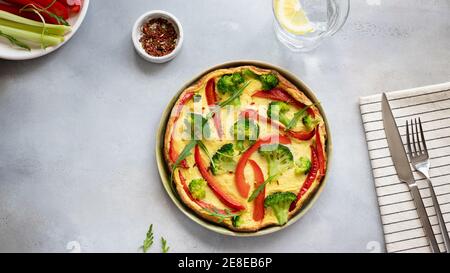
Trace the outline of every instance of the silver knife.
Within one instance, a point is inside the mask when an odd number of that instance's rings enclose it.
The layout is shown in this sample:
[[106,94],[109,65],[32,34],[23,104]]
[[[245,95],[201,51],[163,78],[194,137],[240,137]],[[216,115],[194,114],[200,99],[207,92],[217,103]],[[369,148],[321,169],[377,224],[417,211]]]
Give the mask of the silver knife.
[[407,184],[409,188],[419,216],[423,228],[433,253],[438,253],[440,252],[438,244],[431,225],[419,190],[414,178],[406,152],[394,117],[385,93],[383,93],[382,106],[382,115],[387,141],[392,158],[399,180]]

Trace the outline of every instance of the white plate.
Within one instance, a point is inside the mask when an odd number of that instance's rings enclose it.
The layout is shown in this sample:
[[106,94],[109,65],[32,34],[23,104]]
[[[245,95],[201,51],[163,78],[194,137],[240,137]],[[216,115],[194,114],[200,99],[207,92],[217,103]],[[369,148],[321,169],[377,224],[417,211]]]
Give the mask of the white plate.
[[89,5],[89,0],[84,0],[83,5],[81,11],[77,15],[72,17],[67,20],[72,27],[72,31],[65,35],[65,41],[58,45],[53,47],[49,47],[45,49],[37,48],[33,48],[29,51],[13,48],[7,40],[3,39],[0,40],[0,59],[13,60],[25,60],[37,58],[48,54],[56,50],[62,46],[71,39],[74,34],[76,33],[83,21],[87,12]]

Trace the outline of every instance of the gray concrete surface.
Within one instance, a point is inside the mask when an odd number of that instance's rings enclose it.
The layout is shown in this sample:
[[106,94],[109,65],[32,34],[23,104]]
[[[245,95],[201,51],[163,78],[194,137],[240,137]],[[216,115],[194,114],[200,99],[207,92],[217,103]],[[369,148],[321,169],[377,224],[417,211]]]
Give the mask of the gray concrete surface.
[[[166,237],[173,252],[217,252],[369,252],[384,244],[370,167],[359,114],[358,97],[381,92],[450,81],[450,2],[446,0],[398,0],[353,0],[349,19],[341,31],[311,54],[292,54],[277,41],[272,30],[271,1],[168,0],[101,1],[93,0],[83,26],[72,40],[58,51],[40,59],[22,62],[0,61],[0,252],[69,252],[72,247],[83,252],[138,252],[150,222],[154,224],[156,243],[150,252],[159,252],[159,236]],[[323,104],[330,119],[335,148],[331,178],[320,199],[303,219],[282,232],[259,238],[232,238],[212,233],[195,224],[177,210],[162,188],[154,159],[155,134],[162,111],[178,88],[194,75],[211,66],[227,60],[254,59],[270,62],[290,70],[312,87]],[[130,36],[132,24],[139,15],[150,9],[162,9],[174,13],[183,23],[186,38],[183,50],[172,62],[162,65],[151,64],[144,61],[134,52]]]

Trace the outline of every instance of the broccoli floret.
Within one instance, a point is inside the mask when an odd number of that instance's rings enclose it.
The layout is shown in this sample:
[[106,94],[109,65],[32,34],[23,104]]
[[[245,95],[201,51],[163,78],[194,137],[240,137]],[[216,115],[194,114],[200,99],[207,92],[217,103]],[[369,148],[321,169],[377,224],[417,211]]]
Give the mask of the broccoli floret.
[[260,130],[259,125],[252,120],[248,119],[240,119],[232,126],[232,133],[236,141],[236,149],[239,151],[243,151],[250,146],[258,139]]
[[240,227],[243,222],[242,217],[241,219],[241,215],[238,215],[234,216],[231,218],[233,226],[237,228]]
[[287,222],[288,218],[289,209],[292,202],[296,200],[296,196],[294,193],[290,192],[277,192],[266,197],[265,200],[264,205],[266,208],[271,207],[278,221],[279,225],[283,225]]
[[260,75],[258,78],[262,85],[262,89],[268,91],[266,90],[270,90],[274,88],[278,85],[279,81],[277,76],[274,74],[270,73],[268,74]]
[[311,162],[308,158],[302,157],[300,157],[295,163],[296,167],[295,168],[295,173],[299,175],[301,174],[305,174],[309,172],[312,166]]
[[264,90],[270,90],[274,88],[278,85],[279,81],[277,76],[275,74],[271,73],[267,74],[259,75],[255,73],[249,69],[246,69],[242,71],[243,76],[249,79],[256,79],[261,82],[263,91]]
[[206,191],[205,191],[207,183],[206,182],[204,179],[193,179],[189,184],[189,190],[194,198],[199,200],[204,199],[206,195]]
[[288,147],[281,144],[268,144],[260,146],[259,153],[265,158],[268,163],[269,173],[269,177],[275,176],[276,177],[280,175],[287,170],[292,167],[293,163],[293,155]]
[[[231,96],[232,95],[239,90],[239,89],[244,82],[245,81],[243,76],[241,73],[235,72],[237,73],[229,74],[225,75],[220,78],[217,84],[217,87],[219,91],[222,95],[226,95],[227,94]],[[239,105],[240,103],[239,98],[238,98],[232,103],[235,105]]]
[[242,71],[243,76],[249,79],[259,79],[259,76],[255,73],[249,69],[246,69]]
[[307,129],[311,130],[316,127],[319,123],[319,120],[315,118],[312,118],[311,115],[308,114],[304,116],[302,120],[303,123]]
[[208,122],[202,115],[195,113],[189,113],[187,117],[184,122],[186,127],[186,130],[190,137],[193,139],[199,140],[205,138],[209,138],[210,134],[210,130]]
[[283,125],[287,126],[290,122],[286,115],[290,108],[288,104],[285,102],[277,101],[275,101],[270,103],[267,112],[267,116],[272,119],[275,120],[279,120]]
[[229,143],[224,145],[213,155],[212,160],[214,164],[211,164],[211,170],[214,175],[217,175],[229,172],[233,172],[234,171],[236,166],[236,162],[234,158],[234,148],[232,143]]

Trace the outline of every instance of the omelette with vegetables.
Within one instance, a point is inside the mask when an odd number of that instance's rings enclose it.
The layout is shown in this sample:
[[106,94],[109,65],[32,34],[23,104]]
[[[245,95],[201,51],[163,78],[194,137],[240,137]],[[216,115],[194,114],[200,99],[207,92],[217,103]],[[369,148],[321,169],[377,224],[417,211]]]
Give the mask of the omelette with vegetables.
[[256,231],[268,226],[283,225],[302,208],[305,203],[316,191],[326,173],[327,163],[326,145],[327,137],[324,121],[318,108],[305,94],[276,71],[263,69],[252,66],[243,66],[226,69],[215,70],[206,75],[195,84],[182,92],[173,109],[167,125],[164,144],[164,155],[171,172],[171,176],[174,188],[184,203],[202,217],[236,231],[249,232]]

